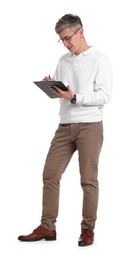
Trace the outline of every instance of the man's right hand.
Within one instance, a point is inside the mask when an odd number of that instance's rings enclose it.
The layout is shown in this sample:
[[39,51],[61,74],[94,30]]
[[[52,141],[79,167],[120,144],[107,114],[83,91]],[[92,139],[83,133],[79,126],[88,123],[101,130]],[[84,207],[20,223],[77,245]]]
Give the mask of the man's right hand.
[[45,76],[43,80],[50,81],[52,81],[54,79],[50,77],[50,75],[47,76]]

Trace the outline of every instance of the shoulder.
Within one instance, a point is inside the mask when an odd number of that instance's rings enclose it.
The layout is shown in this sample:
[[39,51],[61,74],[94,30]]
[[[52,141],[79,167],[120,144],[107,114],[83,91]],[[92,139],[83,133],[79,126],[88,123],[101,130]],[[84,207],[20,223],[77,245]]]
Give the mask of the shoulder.
[[71,58],[71,53],[67,53],[63,55],[62,55],[59,60],[59,61]]
[[72,60],[71,57],[71,53],[67,53],[63,55],[62,55],[59,60],[58,62],[58,66],[65,66],[70,63],[70,65]]
[[97,60],[100,64],[105,63],[103,64],[111,65],[111,63],[107,55],[103,53],[102,52],[97,50],[97,49],[94,48],[94,54]]

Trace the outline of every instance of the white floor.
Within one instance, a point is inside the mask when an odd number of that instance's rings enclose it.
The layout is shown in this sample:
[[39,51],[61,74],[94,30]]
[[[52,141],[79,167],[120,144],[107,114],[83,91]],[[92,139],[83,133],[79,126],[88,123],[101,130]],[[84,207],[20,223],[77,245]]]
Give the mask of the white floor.
[[[69,232],[66,230],[68,234],[61,232],[58,236],[58,240],[53,242],[46,242],[43,240],[38,242],[30,243],[23,243],[16,240],[17,232],[9,234],[12,230],[8,228],[8,234],[3,236],[3,239],[1,239],[1,255],[3,260],[12,259],[18,259],[22,260],[27,259],[43,259],[47,258],[52,260],[61,258],[66,260],[73,259],[80,259],[89,258],[98,260],[101,259],[109,260],[122,259],[129,259],[136,260],[135,244],[134,235],[132,238],[132,233],[127,232],[120,234],[119,231],[115,234],[117,232],[107,232],[107,231],[103,233],[99,231],[96,238],[95,243],[91,246],[81,248],[77,246],[77,234],[73,232]],[[7,231],[7,228],[4,229]],[[129,238],[126,237],[129,236]]]
[[[136,56],[135,17],[135,1],[103,0],[88,1],[76,0],[65,1],[61,0],[56,1],[52,0],[48,1],[43,0],[33,1],[24,0],[20,1],[14,0],[7,0],[0,3],[1,44],[0,51],[0,182],[0,259],[5,260],[13,259],[20,260],[62,259],[67,260],[73,259],[110,260],[136,260],[136,254],[136,166],[136,126],[135,121],[136,115],[135,110],[136,98],[135,91],[136,87],[135,66]],[[91,246],[84,248],[78,248],[77,243],[80,232],[80,226],[82,207],[82,195],[80,184],[77,153],[72,159],[61,181],[60,207],[57,228],[58,237],[56,242],[49,242],[41,241],[34,243],[22,243],[17,240],[18,235],[29,233],[40,224],[41,212],[42,188],[42,169],[50,143],[59,120],[58,112],[59,108],[59,102],[50,99],[34,85],[33,81],[42,79],[47,74],[53,75],[59,58],[67,51],[64,47],[58,44],[58,37],[54,31],[54,26],[59,17],[68,12],[80,15],[83,21],[85,34],[88,43],[107,55],[113,66],[114,83],[112,100],[110,104],[105,106],[104,115],[104,143],[100,159],[99,174],[100,191],[98,213],[95,231],[95,243]]]

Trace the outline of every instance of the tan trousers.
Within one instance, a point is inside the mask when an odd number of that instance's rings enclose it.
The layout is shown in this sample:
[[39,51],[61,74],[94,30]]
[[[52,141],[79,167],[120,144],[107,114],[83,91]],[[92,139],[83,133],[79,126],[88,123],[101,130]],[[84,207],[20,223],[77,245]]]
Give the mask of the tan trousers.
[[81,180],[81,186],[83,190],[83,202],[82,217],[81,228],[88,228],[90,227],[94,229],[97,215],[98,197],[98,167],[99,155],[101,150],[103,139],[103,126],[101,121],[97,123],[87,123],[65,124],[60,124],[51,143],[50,147],[45,164],[43,174],[43,206],[41,222],[41,226],[47,229],[52,230],[56,229],[56,220],[58,215],[59,201],[60,179],[68,164],[73,154],[76,150],[78,151],[79,165]]

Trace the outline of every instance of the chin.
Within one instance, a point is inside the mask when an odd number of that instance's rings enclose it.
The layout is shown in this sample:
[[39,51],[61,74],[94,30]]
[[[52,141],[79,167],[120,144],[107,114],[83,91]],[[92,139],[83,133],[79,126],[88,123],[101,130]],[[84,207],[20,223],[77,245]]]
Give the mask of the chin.
[[68,49],[71,53],[74,53],[74,47],[72,45],[72,47]]

